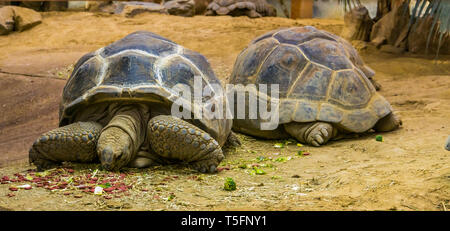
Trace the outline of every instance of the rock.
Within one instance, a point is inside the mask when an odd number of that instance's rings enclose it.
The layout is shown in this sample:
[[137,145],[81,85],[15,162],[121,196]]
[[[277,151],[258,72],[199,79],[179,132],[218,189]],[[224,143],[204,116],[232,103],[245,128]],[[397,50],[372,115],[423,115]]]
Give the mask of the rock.
[[133,17],[138,14],[145,13],[158,13],[167,14],[167,11],[162,5],[154,3],[146,2],[119,2],[116,7],[115,12],[117,14],[121,14],[126,17]]
[[[432,27],[433,21],[433,17],[423,18],[418,20],[413,27],[408,36],[407,41],[408,46],[408,50],[413,53],[427,53],[427,43],[428,37]],[[436,36],[437,28],[433,28],[433,33],[430,39],[428,50],[429,53],[436,53],[439,45],[439,36]],[[450,54],[450,40],[448,36],[444,36],[441,42],[439,52],[441,54]]]
[[359,6],[361,7],[356,7],[352,9],[352,10],[345,14],[344,19],[345,25],[342,32],[341,36],[349,41],[356,40],[369,41],[370,37],[371,30],[374,23],[372,19],[370,18],[368,10],[363,6]]
[[15,15],[14,19],[15,23],[14,30],[20,32],[31,28],[41,23],[42,19],[41,14],[33,10],[21,7],[13,7]]
[[164,7],[170,15],[175,15],[180,16],[191,17],[195,15],[195,4],[194,0],[173,0],[166,2],[164,5]]
[[90,1],[87,6],[87,10],[91,12],[101,12],[105,13],[114,14],[116,10],[118,3],[116,3],[109,1],[102,1],[104,2],[96,1]]
[[403,42],[406,38],[407,33],[407,29],[409,21],[409,6],[405,12],[405,5],[400,5],[392,10],[388,13],[383,16],[380,20],[375,23],[372,29],[370,36],[370,40],[375,46],[379,47],[384,44],[388,44],[405,49],[407,43]]
[[26,8],[14,6],[7,6],[0,8],[0,35],[4,35],[9,33],[13,31],[23,31],[31,28],[41,23],[42,19],[41,15],[33,10]]
[[14,29],[14,12],[13,8],[9,7],[3,7],[1,8],[0,9],[0,35],[5,35],[13,31]]

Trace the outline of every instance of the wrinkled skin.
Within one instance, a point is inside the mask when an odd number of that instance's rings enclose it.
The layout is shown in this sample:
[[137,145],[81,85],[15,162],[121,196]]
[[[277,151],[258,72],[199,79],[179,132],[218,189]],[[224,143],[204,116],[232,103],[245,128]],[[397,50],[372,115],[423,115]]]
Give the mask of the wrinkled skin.
[[[47,169],[55,166],[64,161],[83,162],[93,162],[99,160],[105,170],[118,170],[126,166],[137,167],[146,167],[151,165],[178,162],[183,162],[202,172],[216,172],[217,167],[224,157],[220,146],[215,139],[199,128],[181,119],[166,115],[160,115],[150,118],[149,107],[143,104],[137,104],[123,105],[119,104],[117,108],[109,109],[113,115],[111,120],[104,127],[96,121],[76,122],[53,130],[41,135],[31,147],[29,155],[30,162],[36,165],[39,170]],[[231,134],[230,139],[236,138]]]

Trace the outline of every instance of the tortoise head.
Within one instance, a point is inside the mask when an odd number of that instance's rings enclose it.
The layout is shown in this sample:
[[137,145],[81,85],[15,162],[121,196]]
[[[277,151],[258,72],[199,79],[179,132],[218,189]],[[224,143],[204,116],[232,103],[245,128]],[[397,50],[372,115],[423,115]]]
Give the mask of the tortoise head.
[[127,133],[121,129],[116,127],[111,127],[106,129],[102,132],[98,141],[97,150],[102,166],[105,170],[112,171],[118,170],[123,167],[127,165],[131,159],[133,151],[132,143],[131,139]]

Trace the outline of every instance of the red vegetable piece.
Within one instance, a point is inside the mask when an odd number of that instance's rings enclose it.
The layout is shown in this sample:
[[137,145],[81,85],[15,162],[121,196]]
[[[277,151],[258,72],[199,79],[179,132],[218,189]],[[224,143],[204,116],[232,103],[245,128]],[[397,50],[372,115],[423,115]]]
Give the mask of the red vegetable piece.
[[107,188],[104,188],[103,191],[107,192],[111,192],[116,189],[115,188],[115,187],[111,187]]

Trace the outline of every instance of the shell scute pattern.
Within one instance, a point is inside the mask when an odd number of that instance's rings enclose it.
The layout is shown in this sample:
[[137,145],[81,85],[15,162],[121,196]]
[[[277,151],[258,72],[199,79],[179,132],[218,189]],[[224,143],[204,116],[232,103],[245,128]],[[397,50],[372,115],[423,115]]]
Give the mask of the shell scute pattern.
[[156,34],[150,32],[144,31],[139,31],[132,33],[122,39],[117,41],[106,47],[101,51],[101,57],[108,57],[119,53],[123,51],[130,50],[139,50],[157,56],[164,56],[176,52],[178,46],[173,42]]
[[248,80],[247,78],[255,78],[254,76],[259,70],[264,61],[271,52],[276,48],[277,44],[280,44],[276,40],[272,39],[265,39],[261,41],[253,44],[252,44],[239,55],[241,58],[236,60],[233,76],[240,78],[239,83],[246,84]]
[[280,45],[271,52],[262,66],[256,80],[257,83],[266,84],[270,84],[275,83],[279,84],[280,97],[285,97],[290,87],[306,64],[306,60],[297,48],[292,46]]
[[[371,97],[371,92],[367,88],[361,77],[352,71],[341,71],[337,72],[335,78],[330,87],[330,102],[340,105],[344,107],[362,107],[366,105],[369,101]],[[354,96],[359,95],[359,98]]]
[[163,83],[166,87],[171,88],[178,84],[183,84],[189,86],[193,91],[194,81],[194,76],[202,74],[192,66],[185,62],[182,58],[178,57],[175,57],[165,64],[161,64],[160,71],[161,75],[161,79]]
[[[231,84],[241,84],[278,83],[280,90],[279,123],[324,121],[339,124],[339,126],[350,131],[357,132],[370,129],[379,119],[389,114],[392,110],[391,106],[383,97],[378,94],[369,79],[375,74],[370,68],[366,66],[351,44],[339,37],[328,32],[319,30],[310,26],[304,26],[270,31],[256,38],[238,55],[230,80]],[[259,129],[257,122],[248,120],[244,123],[253,128]]]
[[[64,88],[63,101],[68,102],[72,101],[80,97],[87,91],[93,88],[98,85],[98,78],[92,78],[92,76],[98,76],[100,73],[100,69],[103,64],[97,59],[93,56],[84,56],[85,62],[78,65],[71,77]],[[89,60],[85,58],[90,57]]]
[[133,85],[150,84],[156,84],[157,75],[154,70],[154,64],[157,58],[151,57],[146,56],[129,52],[130,53],[123,54],[109,58],[108,59],[109,64],[104,76],[102,84],[106,85],[110,85],[128,87],[133,87]]
[[184,60],[186,60],[191,63],[200,70],[202,70],[204,77],[208,82],[210,84],[216,84],[221,82],[215,77],[215,76],[210,64],[206,58],[202,55],[196,52],[195,52],[188,50],[183,50],[184,51],[180,55],[186,59]]
[[[192,67],[189,60],[181,58],[180,54],[185,49],[171,41],[153,33],[144,31],[139,31],[129,35],[118,41],[87,55],[83,56],[77,64],[65,88],[63,95],[63,106],[68,107],[87,100],[91,102],[107,97],[111,98],[130,97],[140,96],[146,93],[156,93],[165,97],[169,97],[170,88],[175,81],[172,79],[162,79],[160,69],[164,67],[167,69],[177,69],[177,65],[183,65],[190,70],[198,70],[195,72],[190,72],[182,76],[190,81],[192,73],[203,77],[207,75],[201,73],[202,68]],[[215,78],[214,73],[210,72],[207,74],[211,79]],[[192,83],[184,81],[189,85]]]
[[323,68],[315,64],[309,63],[302,73],[300,77],[295,76],[296,82],[291,87],[290,91],[289,98],[302,98],[310,100],[315,100],[317,101],[321,100],[325,100],[327,96],[328,87],[331,80],[332,74],[330,70]]
[[344,49],[337,42],[318,39],[315,39],[308,42],[299,45],[300,48],[308,58],[311,61],[325,66],[333,70],[349,69],[353,68],[352,62],[348,59]]
[[301,27],[286,29],[273,33],[273,37],[279,41],[281,43],[285,43],[294,45],[298,45],[309,41],[315,39],[319,39],[332,41],[336,42],[337,41],[333,37],[321,32],[313,27],[305,26],[307,27]]
[[[172,88],[178,83],[184,83],[192,89],[194,85],[194,76],[200,76],[202,83],[202,87],[208,86],[212,83],[220,83],[206,59],[200,54],[185,48],[171,41],[153,33],[145,31],[139,31],[130,34],[122,39],[96,51],[83,56],[78,62],[63,91],[63,98],[60,109],[60,127],[75,122],[77,115],[83,114],[83,110],[94,104],[102,102],[132,102],[147,103],[158,106],[164,112],[170,112],[170,106],[183,95]],[[224,144],[231,129],[231,119],[206,119],[199,120],[195,119],[192,122],[211,134],[220,144]],[[221,95],[213,94],[214,100],[227,100]],[[209,97],[203,97],[202,101],[207,101]],[[200,105],[190,105],[196,107],[204,107]],[[215,88],[210,90],[215,93]],[[193,103],[182,99],[188,103]]]
[[279,30],[278,28],[277,30],[273,30],[265,33],[265,34],[259,36],[252,40],[253,41],[249,44],[254,44],[260,41],[273,36],[273,34],[277,33]]

